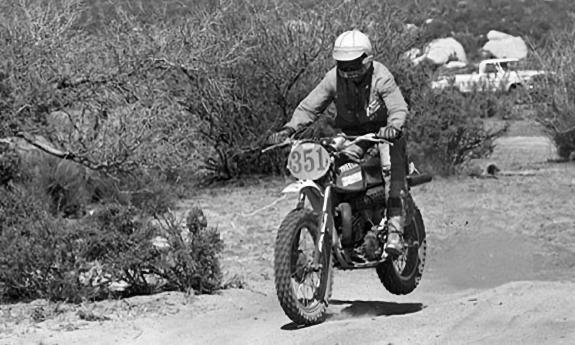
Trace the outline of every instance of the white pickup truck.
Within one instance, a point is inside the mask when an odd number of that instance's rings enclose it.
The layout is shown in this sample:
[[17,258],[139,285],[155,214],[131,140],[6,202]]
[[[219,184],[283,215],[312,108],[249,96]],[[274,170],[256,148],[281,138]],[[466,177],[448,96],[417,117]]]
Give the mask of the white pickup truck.
[[540,75],[545,74],[545,71],[531,70],[517,70],[516,67],[518,60],[511,58],[506,58],[502,59],[491,59],[480,61],[478,68],[478,72],[474,72],[470,74],[445,74],[432,81],[431,88],[441,90],[448,88],[454,88],[463,93],[467,93],[475,91],[484,91],[491,92],[500,91],[509,92],[523,88],[529,89],[535,87],[531,82],[533,77]]

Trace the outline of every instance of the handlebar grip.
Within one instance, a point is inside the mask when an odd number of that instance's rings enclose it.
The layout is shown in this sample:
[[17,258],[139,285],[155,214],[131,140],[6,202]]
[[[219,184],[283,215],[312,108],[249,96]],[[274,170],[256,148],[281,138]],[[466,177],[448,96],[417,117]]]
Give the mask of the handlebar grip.
[[408,185],[412,187],[426,183],[431,182],[433,177],[429,174],[418,174],[416,175],[409,175],[406,177]]

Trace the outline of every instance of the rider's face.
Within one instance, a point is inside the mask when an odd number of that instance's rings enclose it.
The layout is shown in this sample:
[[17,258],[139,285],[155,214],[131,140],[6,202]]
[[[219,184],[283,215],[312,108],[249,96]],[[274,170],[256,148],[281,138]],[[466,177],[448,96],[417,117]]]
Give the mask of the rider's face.
[[347,61],[337,61],[337,67],[339,74],[345,78],[356,78],[362,76],[367,70],[368,66],[364,62],[367,56],[363,55],[355,60]]
[[337,61],[337,66],[340,71],[347,72],[352,72],[361,70],[363,66],[363,61],[364,57],[363,56],[359,58],[354,60],[348,61]]

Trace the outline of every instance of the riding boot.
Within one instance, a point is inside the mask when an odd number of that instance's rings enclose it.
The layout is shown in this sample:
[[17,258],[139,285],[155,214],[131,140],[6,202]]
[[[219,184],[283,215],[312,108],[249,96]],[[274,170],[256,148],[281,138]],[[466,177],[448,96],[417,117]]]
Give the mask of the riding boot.
[[404,235],[405,217],[403,211],[402,203],[401,199],[393,198],[388,199],[387,220],[387,224],[388,234],[385,249],[386,253],[393,255],[398,255],[402,253],[404,246],[403,233]]
[[388,233],[387,241],[385,247],[386,252],[391,255],[399,255],[403,249],[403,242],[402,235],[403,237],[404,220],[403,203],[401,198],[390,198],[391,190],[391,175],[389,170],[384,165],[382,168],[385,190],[385,197],[387,201],[387,208],[386,213]]

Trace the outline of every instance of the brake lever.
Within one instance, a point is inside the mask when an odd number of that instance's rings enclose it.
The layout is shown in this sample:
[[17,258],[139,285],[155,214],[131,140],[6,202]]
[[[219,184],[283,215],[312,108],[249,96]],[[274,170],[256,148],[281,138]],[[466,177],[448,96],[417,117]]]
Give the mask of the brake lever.
[[345,144],[344,148],[346,148],[355,144],[362,141],[366,141],[374,143],[383,144],[383,143],[388,144],[393,147],[393,143],[372,133],[371,133],[357,137],[349,143]]
[[286,140],[280,143],[271,145],[266,148],[262,149],[261,152],[264,153],[274,149],[284,147],[292,144],[292,140],[291,138],[287,138]]

